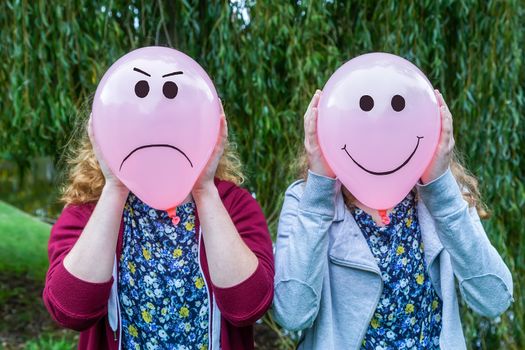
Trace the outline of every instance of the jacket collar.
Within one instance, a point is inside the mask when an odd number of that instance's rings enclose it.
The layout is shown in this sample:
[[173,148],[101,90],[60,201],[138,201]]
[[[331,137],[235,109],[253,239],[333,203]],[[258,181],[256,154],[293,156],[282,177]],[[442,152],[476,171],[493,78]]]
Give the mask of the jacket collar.
[[[329,257],[333,262],[353,267],[375,272],[380,274],[380,270],[364,236],[344,202],[341,183],[337,180],[335,204],[335,211],[333,223],[336,224],[331,232],[331,244],[329,250]],[[432,216],[420,198],[419,197],[417,203],[418,219],[421,231],[426,264],[428,269],[443,248],[436,231]]]

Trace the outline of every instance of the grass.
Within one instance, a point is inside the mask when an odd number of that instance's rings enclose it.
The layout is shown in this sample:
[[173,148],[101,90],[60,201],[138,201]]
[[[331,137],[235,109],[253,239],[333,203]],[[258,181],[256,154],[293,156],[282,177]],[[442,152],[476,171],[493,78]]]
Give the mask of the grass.
[[59,336],[50,334],[46,334],[39,337],[38,339],[29,341],[25,344],[24,349],[29,350],[71,350],[76,348],[76,344],[72,343],[71,339],[68,337],[63,335]]
[[0,201],[0,253],[0,271],[14,275],[23,275],[38,280],[43,280],[48,267],[47,248],[47,243],[51,226],[38,220],[8,204]]
[[61,329],[53,323],[44,307],[41,296],[48,264],[47,253],[47,243],[50,231],[50,225],[42,222],[31,216],[8,204],[0,201],[0,331],[0,350],[36,349],[41,350],[58,350],[75,349],[77,334],[71,331]]

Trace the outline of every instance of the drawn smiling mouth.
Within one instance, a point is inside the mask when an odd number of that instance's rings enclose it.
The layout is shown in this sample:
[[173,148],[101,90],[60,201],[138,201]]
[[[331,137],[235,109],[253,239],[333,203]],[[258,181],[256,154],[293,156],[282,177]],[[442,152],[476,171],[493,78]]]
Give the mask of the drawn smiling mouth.
[[150,145],[146,145],[140,146],[131,151],[122,161],[120,166],[119,171],[121,170],[124,163],[132,154],[142,149],[148,148],[161,147],[170,148],[175,150],[182,154],[188,161],[191,167],[193,167],[193,165],[191,161],[187,155],[180,149],[174,146],[167,144],[152,144]]
[[420,142],[420,139],[425,138],[423,137],[417,136],[417,143],[414,149],[407,159],[400,165],[394,169],[388,171],[378,172],[367,169],[356,161],[350,154],[347,149],[347,145],[345,144],[341,149],[345,151],[345,152],[356,165],[363,170],[373,175],[388,175],[393,173],[397,171],[407,164],[411,159],[417,150]]

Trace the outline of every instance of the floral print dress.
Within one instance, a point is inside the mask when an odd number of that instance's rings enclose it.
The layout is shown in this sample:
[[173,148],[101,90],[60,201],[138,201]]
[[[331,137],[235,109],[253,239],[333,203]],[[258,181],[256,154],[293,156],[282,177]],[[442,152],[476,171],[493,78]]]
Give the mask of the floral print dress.
[[377,226],[371,216],[359,208],[352,208],[352,213],[357,223],[364,235],[380,269],[383,281],[383,291],[362,344],[362,349],[384,350],[389,349],[439,349],[439,338],[441,330],[442,302],[433,287],[426,269],[421,233],[418,221],[415,195],[412,191],[404,200],[393,209],[390,215],[391,222],[385,226]]
[[198,260],[198,240],[195,229],[195,208],[193,202],[186,203],[176,208],[180,221],[175,227],[165,211],[155,210],[141,201],[134,195],[130,193],[124,209],[124,224],[123,247],[120,259],[118,288],[122,322],[122,345],[125,350],[154,349],[175,349],[180,350],[207,349],[209,340],[208,328],[209,322],[208,293]]

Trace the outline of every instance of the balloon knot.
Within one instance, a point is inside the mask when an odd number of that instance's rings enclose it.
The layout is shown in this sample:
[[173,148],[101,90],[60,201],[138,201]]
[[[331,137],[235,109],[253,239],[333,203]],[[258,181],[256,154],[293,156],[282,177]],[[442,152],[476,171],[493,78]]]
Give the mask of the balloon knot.
[[390,222],[390,218],[387,213],[387,210],[378,210],[378,212],[381,218],[383,224],[388,225]]
[[171,219],[173,224],[176,226],[180,221],[180,217],[176,215],[176,211],[177,207],[174,207],[167,210],[168,215]]

